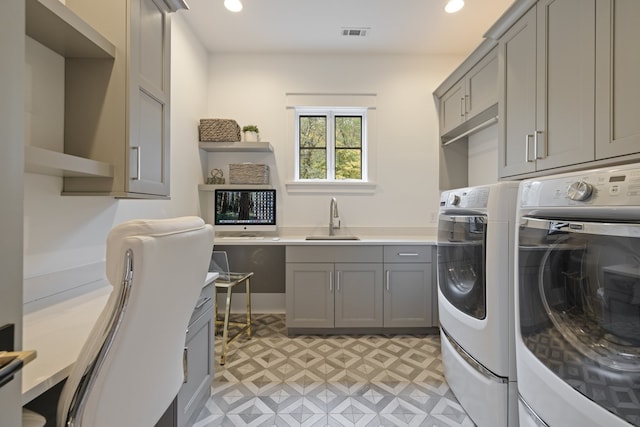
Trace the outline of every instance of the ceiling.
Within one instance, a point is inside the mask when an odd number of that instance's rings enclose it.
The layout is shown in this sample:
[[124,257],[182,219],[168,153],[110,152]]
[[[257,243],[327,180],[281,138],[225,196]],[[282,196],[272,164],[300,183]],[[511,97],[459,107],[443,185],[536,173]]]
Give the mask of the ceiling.
[[[187,0],[190,10],[180,12],[192,27],[196,35],[210,52],[257,53],[333,53],[354,54],[358,53],[377,54],[450,54],[466,56],[481,43],[483,35],[496,20],[511,4],[513,0],[466,0],[464,9],[454,14],[447,14],[444,10],[445,0],[242,0],[245,9],[238,13],[228,12],[223,5],[223,0]],[[367,29],[367,36],[342,36],[342,29],[355,27]]]

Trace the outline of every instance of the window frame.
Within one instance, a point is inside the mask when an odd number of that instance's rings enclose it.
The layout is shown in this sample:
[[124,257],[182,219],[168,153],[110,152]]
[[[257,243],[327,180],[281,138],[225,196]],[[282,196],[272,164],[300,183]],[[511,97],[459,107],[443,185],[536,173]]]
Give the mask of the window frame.
[[[315,182],[322,183],[369,183],[368,164],[368,141],[367,128],[368,130],[367,118],[368,108],[358,107],[296,107],[294,116],[295,148],[294,166],[295,170],[294,175],[294,182],[301,183],[311,183]],[[325,149],[326,157],[326,178],[300,178],[300,116],[307,116],[326,117],[327,128],[326,129],[326,145]],[[335,179],[336,156],[335,123],[336,117],[346,117],[344,116],[361,117],[361,179]]]

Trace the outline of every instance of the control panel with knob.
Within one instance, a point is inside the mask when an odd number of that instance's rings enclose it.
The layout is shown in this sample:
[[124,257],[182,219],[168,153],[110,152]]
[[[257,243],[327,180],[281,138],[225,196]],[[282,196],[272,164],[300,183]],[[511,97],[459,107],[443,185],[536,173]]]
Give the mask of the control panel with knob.
[[452,193],[451,193],[448,198],[448,203],[446,203],[450,206],[456,206],[460,204],[460,196],[456,194]]
[[570,199],[576,201],[585,201],[589,199],[593,193],[593,185],[581,180],[570,184],[567,190],[567,194]]

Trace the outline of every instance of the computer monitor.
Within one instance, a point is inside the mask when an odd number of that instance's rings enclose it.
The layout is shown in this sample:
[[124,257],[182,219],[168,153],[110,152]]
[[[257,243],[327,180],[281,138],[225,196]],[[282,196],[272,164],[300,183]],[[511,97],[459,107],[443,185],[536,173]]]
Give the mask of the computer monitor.
[[276,231],[276,189],[252,189],[215,189],[214,223],[217,231],[226,232],[240,232],[247,234],[258,232]]

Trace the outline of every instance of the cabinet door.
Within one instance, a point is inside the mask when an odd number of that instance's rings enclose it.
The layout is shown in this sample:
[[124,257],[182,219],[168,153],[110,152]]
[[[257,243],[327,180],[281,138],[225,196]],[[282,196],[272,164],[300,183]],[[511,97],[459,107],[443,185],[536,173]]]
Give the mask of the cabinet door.
[[535,171],[535,163],[531,146],[536,128],[535,116],[536,110],[536,10],[534,6],[508,30],[499,41],[499,79],[500,83],[499,104],[500,129],[499,138],[499,177],[511,176]]
[[412,263],[410,264],[385,264],[384,317],[384,327],[433,327],[432,314],[432,265],[425,263]]
[[464,81],[460,81],[443,95],[440,101],[439,115],[440,123],[440,135],[445,134],[459,125],[464,121],[465,113],[465,85]]
[[382,296],[382,264],[366,264],[335,264],[336,279],[335,300],[335,327],[379,327],[383,325],[382,318],[383,305]]
[[286,321],[287,327],[330,328],[334,327],[334,263],[287,263],[286,268]]
[[130,20],[131,24],[129,93],[130,116],[129,121],[129,157],[128,167],[129,175],[128,188],[130,192],[169,196],[169,122],[170,22],[168,14],[152,0],[132,0]]
[[177,411],[178,427],[192,425],[206,401],[210,397],[214,371],[214,350],[213,309],[211,307],[189,326],[185,343],[186,369],[185,382],[182,386],[177,397]]
[[466,77],[466,93],[465,102],[466,120],[470,119],[498,102],[498,62],[497,51],[495,48],[471,69]]
[[596,158],[601,159],[640,152],[640,110],[637,105],[640,95],[640,85],[638,81],[640,74],[640,51],[637,47],[637,42],[640,38],[640,3],[636,0],[609,0],[596,2],[597,12],[596,55],[598,59],[596,72],[598,76],[596,83]]
[[595,0],[544,0],[537,3],[537,111],[536,116],[537,144],[535,152],[537,170],[542,170],[581,163],[594,160],[594,125],[595,99],[594,95],[595,75]]

